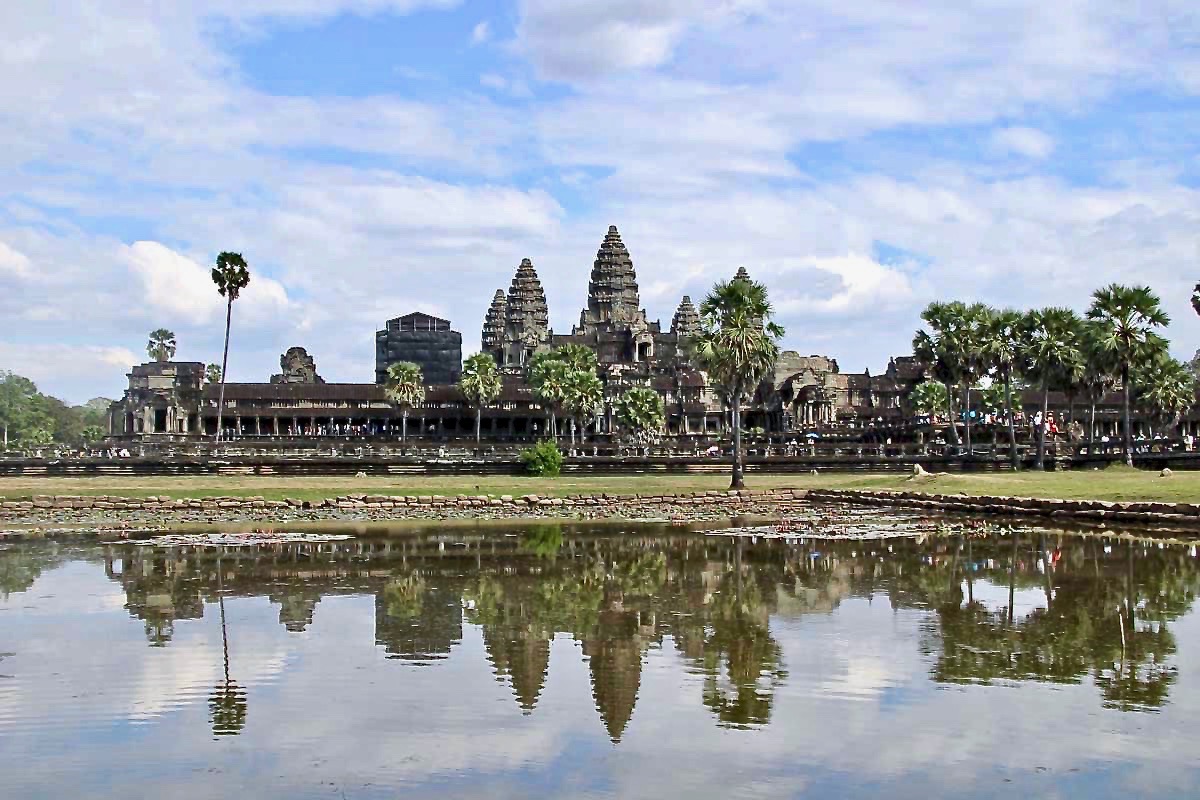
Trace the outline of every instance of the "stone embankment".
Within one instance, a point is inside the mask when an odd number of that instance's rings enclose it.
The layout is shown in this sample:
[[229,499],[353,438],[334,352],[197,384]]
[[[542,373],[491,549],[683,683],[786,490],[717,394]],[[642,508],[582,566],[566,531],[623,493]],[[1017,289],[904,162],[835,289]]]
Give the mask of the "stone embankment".
[[587,519],[621,518],[630,519],[710,520],[738,516],[779,514],[803,504],[805,490],[711,491],[682,494],[634,495],[576,495],[561,497],[522,495],[397,496],[368,494],[352,494],[318,500],[269,500],[262,497],[173,498],[166,496],[135,498],[106,496],[37,496],[0,502],[0,521],[17,524],[206,523],[260,521],[353,521],[425,519],[504,519],[549,517]]
[[965,513],[1015,517],[1036,517],[1075,522],[1113,522],[1160,525],[1165,524],[1200,528],[1200,504],[1186,503],[1043,499],[1038,498],[982,495],[940,494],[912,491],[813,489],[806,493],[807,501],[877,506],[917,510],[933,513]]
[[491,519],[550,518],[655,520],[710,520],[742,516],[779,516],[816,503],[885,507],[932,514],[962,513],[1019,518],[1042,518],[1060,522],[1136,524],[1200,529],[1200,504],[1184,503],[1084,501],[950,494],[908,491],[812,489],[776,489],[739,491],[710,491],[680,494],[535,496],[460,495],[456,496],[352,494],[312,501],[297,499],[269,500],[262,497],[210,497],[200,498],[84,496],[38,496],[0,501],[0,522],[19,525],[66,524],[144,524],[323,521],[376,521],[421,519]]

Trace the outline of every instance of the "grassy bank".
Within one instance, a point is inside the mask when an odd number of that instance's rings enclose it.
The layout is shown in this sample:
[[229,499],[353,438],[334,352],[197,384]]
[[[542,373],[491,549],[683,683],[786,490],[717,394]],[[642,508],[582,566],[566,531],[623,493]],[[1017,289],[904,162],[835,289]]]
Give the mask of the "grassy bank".
[[[215,476],[124,478],[0,478],[0,497],[23,497],[33,495],[113,495],[129,497],[168,495],[174,498],[191,498],[217,495],[311,500],[356,493],[391,495],[524,495],[561,496],[583,494],[657,494],[727,489],[728,477],[717,475],[631,475],[615,477],[565,477],[553,479],[492,476],[472,478],[465,476],[417,478],[407,477],[341,477]],[[1114,467],[1102,471],[1047,473],[1026,472],[972,475],[952,474],[911,481],[907,475],[832,474],[808,475],[749,475],[748,488],[765,489],[778,487],[924,490],[932,492],[1124,501],[1147,500],[1174,502],[1200,502],[1200,472],[1182,472],[1165,479],[1157,473]]]

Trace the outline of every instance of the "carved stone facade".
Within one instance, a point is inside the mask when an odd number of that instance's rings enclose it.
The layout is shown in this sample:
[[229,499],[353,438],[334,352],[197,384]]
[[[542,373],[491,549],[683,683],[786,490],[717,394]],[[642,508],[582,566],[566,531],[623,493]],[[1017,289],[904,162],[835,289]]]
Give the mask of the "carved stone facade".
[[316,373],[315,361],[305,348],[296,346],[289,348],[280,358],[281,374],[271,375],[270,382],[274,384],[307,383],[324,383],[324,380]]
[[[500,366],[512,372],[519,372],[535,353],[549,349],[551,336],[548,307],[544,290],[531,260],[525,257],[517,268],[504,301],[500,303],[501,290],[497,292],[485,322],[485,340],[492,346],[484,350],[491,353]],[[498,323],[502,309],[504,323],[502,333]]]

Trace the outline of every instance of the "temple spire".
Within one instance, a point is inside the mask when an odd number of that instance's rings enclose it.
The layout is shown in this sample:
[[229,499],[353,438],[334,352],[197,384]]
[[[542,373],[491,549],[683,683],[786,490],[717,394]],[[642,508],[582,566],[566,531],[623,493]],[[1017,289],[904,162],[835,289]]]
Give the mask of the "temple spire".
[[506,295],[503,289],[497,289],[486,315],[481,336],[481,345],[483,351],[494,355],[503,348],[505,328],[508,304]]
[[750,276],[748,272],[744,266],[740,266],[737,271],[735,275],[734,280],[738,280],[745,281],[749,282],[751,280]]
[[639,290],[633,262],[616,226],[610,227],[598,250],[591,273],[589,285],[588,306],[581,316],[581,327],[609,322],[628,323],[637,317],[640,304]]
[[679,339],[692,338],[699,333],[700,322],[698,314],[689,295],[685,295],[678,307],[673,317],[671,330]]

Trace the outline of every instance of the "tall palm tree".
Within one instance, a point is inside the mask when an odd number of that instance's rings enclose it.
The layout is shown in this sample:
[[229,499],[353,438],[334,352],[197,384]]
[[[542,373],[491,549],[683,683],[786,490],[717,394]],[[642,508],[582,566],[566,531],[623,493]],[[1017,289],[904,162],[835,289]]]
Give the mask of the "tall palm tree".
[[986,372],[986,356],[983,349],[986,338],[986,329],[989,319],[990,309],[981,303],[967,304],[957,302],[949,304],[953,315],[950,333],[954,340],[958,363],[957,368],[963,399],[965,444],[968,457],[972,451],[972,388]]
[[571,443],[574,447],[576,440],[576,429],[579,428],[581,442],[583,438],[583,431],[589,418],[593,417],[598,406],[603,402],[604,386],[594,371],[578,370],[570,370],[563,385],[563,408],[570,417],[571,433]]
[[1123,397],[1123,446],[1126,464],[1133,466],[1130,372],[1139,361],[1151,358],[1162,340],[1154,334],[1155,329],[1167,326],[1170,321],[1157,295],[1148,287],[1112,284],[1095,292],[1087,317],[1097,323],[1100,348],[1111,356],[1122,387]]
[[530,362],[529,371],[529,381],[536,395],[544,404],[549,411],[549,433],[552,438],[557,438],[557,412],[564,400],[566,383],[571,370],[567,363],[558,359],[553,352],[537,353]]
[[406,446],[408,412],[424,399],[424,383],[420,366],[411,362],[396,362],[389,365],[383,386],[384,392],[390,402],[402,411],[402,447]]
[[164,328],[160,328],[150,332],[146,350],[149,356],[157,362],[168,362],[173,358],[176,352],[176,338],[174,333]]
[[981,340],[981,350],[986,366],[999,380],[1003,388],[1003,406],[1008,434],[1010,462],[1013,470],[1020,470],[1020,458],[1017,445],[1012,397],[1013,378],[1022,371],[1022,346],[1025,330],[1025,315],[1012,309],[998,310],[989,310],[984,323]]
[[205,368],[204,379],[206,383],[219,383],[221,380],[222,372],[220,366],[214,363],[210,363]]
[[230,677],[230,659],[225,610],[223,599],[223,566],[218,552],[217,564],[218,594],[223,651],[223,668],[224,680],[215,689],[209,700],[210,710],[210,720],[214,736],[235,735],[239,734],[245,726],[247,714],[246,692]]
[[731,489],[744,489],[744,472],[741,448],[741,404],[771,372],[779,356],[779,341],[784,334],[783,328],[772,321],[773,311],[764,285],[740,276],[730,281],[717,283],[703,302],[700,311],[701,330],[692,343],[695,360],[729,396],[733,428],[733,460]]
[[211,277],[220,295],[227,299],[227,311],[217,418],[217,440],[221,441],[223,434],[223,419],[225,388],[231,324],[232,305],[250,281],[250,274],[247,263],[240,253],[224,251],[217,256],[216,264],[211,271]]
[[460,390],[469,403],[476,408],[476,423],[475,428],[477,445],[481,440],[481,416],[483,407],[492,403],[501,395],[502,386],[499,372],[495,359],[486,353],[479,353],[472,356],[465,361],[459,384]]
[[950,440],[953,444],[958,445],[959,439],[954,412],[954,388],[959,382],[958,366],[959,362],[957,341],[953,333],[957,311],[951,303],[931,302],[920,315],[929,330],[918,330],[914,336],[912,344],[915,357],[925,365],[932,377],[942,383],[946,389],[945,398]]
[[1153,418],[1162,420],[1167,431],[1175,427],[1196,402],[1196,379],[1187,366],[1167,354],[1164,349],[1147,362],[1138,366],[1132,376],[1139,403],[1143,405]]
[[1044,470],[1045,443],[1048,409],[1048,397],[1051,389],[1061,385],[1073,375],[1081,371],[1083,356],[1080,319],[1071,309],[1051,307],[1030,312],[1024,347],[1027,375],[1042,389],[1042,404],[1041,421],[1037,433],[1037,451],[1035,469]]

